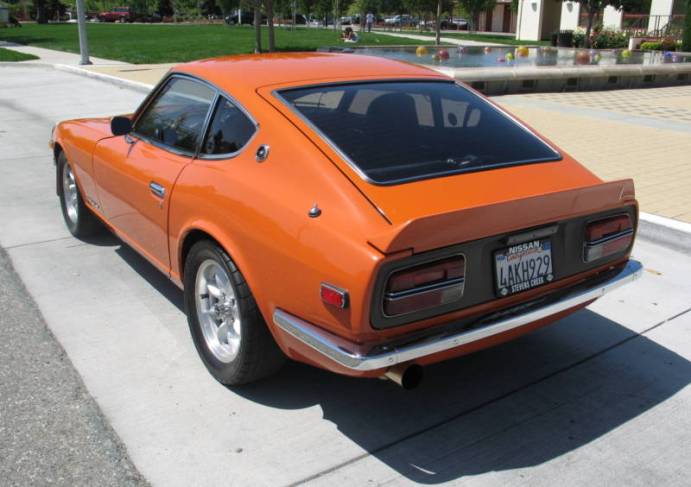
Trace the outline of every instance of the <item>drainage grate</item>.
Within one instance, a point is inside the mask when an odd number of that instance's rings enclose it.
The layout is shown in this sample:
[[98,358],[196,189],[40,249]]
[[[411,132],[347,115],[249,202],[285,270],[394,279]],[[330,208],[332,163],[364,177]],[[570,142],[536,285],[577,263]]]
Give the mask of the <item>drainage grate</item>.
[[653,82],[655,79],[655,75],[653,74],[648,74],[644,76],[644,82],[648,83],[649,82]]
[[475,89],[479,91],[484,91],[486,88],[486,83],[483,81],[473,81],[471,85],[473,89]]
[[533,89],[535,86],[536,80],[523,80],[522,83],[522,88],[528,88]]
[[617,83],[618,81],[618,77],[616,76],[609,76],[608,79],[608,83],[613,84]]

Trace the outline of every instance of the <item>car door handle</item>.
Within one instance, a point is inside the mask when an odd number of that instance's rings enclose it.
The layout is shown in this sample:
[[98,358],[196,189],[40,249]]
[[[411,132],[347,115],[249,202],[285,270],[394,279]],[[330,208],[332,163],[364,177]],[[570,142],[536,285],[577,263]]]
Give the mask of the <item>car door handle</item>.
[[165,196],[165,188],[161,185],[157,183],[152,181],[149,185],[150,191],[157,197],[163,199]]

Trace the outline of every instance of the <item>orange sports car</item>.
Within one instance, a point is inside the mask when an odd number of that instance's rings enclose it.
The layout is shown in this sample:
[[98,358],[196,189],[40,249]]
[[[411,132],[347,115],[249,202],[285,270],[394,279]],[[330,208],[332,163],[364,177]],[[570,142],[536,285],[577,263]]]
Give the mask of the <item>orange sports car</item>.
[[66,121],[57,125],[51,138],[57,169],[57,190],[68,229],[78,239],[106,226],[182,287],[191,334],[205,366],[221,384],[244,384],[275,372],[287,357],[339,373],[364,377],[388,377],[408,389],[420,382],[423,366],[503,342],[559,319],[641,274],[641,264],[629,259],[639,216],[632,180],[604,182],[530,128],[476,92],[426,68],[391,60],[347,54],[296,53],[219,58],[178,65],[163,79],[133,115]]

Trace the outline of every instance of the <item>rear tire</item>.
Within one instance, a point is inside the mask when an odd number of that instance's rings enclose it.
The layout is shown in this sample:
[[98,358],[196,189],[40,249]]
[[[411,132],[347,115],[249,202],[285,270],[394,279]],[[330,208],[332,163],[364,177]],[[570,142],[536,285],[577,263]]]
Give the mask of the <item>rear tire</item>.
[[71,234],[75,237],[80,239],[91,236],[99,232],[102,228],[100,221],[84,203],[77,181],[71,166],[67,160],[64,152],[61,152],[58,157],[57,164],[57,192],[60,200],[63,217],[66,225]]
[[212,376],[223,385],[239,385],[253,382],[277,372],[285,362],[285,357],[275,342],[257,306],[253,296],[244,278],[231,259],[216,243],[205,240],[194,244],[187,257],[184,268],[184,285],[185,307],[191,334],[199,355]]

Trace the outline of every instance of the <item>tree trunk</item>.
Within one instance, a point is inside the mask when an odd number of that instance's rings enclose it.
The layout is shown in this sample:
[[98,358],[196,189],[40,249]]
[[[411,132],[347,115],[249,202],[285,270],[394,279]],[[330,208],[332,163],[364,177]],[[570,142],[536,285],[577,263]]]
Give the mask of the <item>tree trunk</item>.
[[273,16],[273,0],[266,0],[267,19],[268,31],[268,48],[269,52],[275,52],[275,38]]
[[36,2],[36,22],[39,24],[46,24],[48,23],[48,19],[46,17],[45,0],[40,0]]
[[595,9],[590,10],[586,8],[586,11],[588,16],[588,20],[585,35],[584,44],[586,48],[591,48],[591,40],[590,38],[595,15]]
[[255,46],[254,53],[262,53],[261,26],[261,11],[259,1],[255,0],[254,13],[254,18],[255,40]]
[[686,13],[683,33],[682,36],[682,51],[691,51],[691,0],[687,0]]
[[441,18],[442,4],[442,0],[438,0],[437,7],[435,27],[436,36],[435,37],[435,43],[436,45],[440,45],[441,29]]

